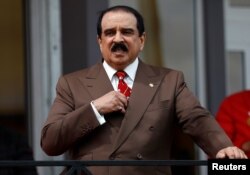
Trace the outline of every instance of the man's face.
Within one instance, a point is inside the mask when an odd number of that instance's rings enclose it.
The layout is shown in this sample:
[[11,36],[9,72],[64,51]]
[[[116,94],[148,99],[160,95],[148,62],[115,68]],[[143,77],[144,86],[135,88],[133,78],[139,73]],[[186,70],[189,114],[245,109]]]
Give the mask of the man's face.
[[98,37],[98,41],[102,55],[105,61],[112,67],[117,70],[121,70],[123,69],[135,60],[141,50],[143,49],[145,40],[145,34],[139,37],[139,33],[137,27],[137,21],[134,15],[130,13],[122,11],[117,11],[113,12],[109,12],[104,15],[101,23],[102,29],[101,38]]

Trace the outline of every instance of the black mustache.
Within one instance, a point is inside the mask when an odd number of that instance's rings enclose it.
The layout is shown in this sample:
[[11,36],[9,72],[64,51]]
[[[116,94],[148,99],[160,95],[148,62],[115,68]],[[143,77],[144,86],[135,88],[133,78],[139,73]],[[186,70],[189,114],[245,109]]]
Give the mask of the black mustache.
[[112,46],[111,51],[114,52],[118,50],[121,50],[125,52],[129,51],[128,50],[128,49],[125,44],[121,43],[116,43]]

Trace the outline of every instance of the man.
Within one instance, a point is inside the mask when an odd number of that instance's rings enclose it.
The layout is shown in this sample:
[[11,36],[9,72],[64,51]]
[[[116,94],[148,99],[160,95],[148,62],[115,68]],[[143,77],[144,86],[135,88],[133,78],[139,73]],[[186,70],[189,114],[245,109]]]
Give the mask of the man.
[[221,104],[217,114],[216,119],[221,126],[225,131],[234,144],[235,145],[243,150],[250,159],[250,104],[250,90],[243,90],[230,95],[230,96],[226,97]]
[[[97,25],[98,40],[104,63],[99,63],[89,68],[66,75],[61,77],[57,85],[57,95],[50,112],[48,118],[42,131],[41,146],[48,155],[59,155],[67,151],[71,159],[82,160],[160,160],[169,159],[174,124],[181,126],[184,132],[190,135],[199,146],[211,157],[224,158],[246,158],[245,154],[239,149],[233,146],[231,142],[220,127],[205,109],[201,107],[197,99],[188,89],[185,83],[181,72],[165,68],[153,67],[142,62],[138,57],[144,46],[146,35],[144,29],[143,19],[137,11],[127,6],[116,6],[103,11],[100,15]],[[171,174],[169,167],[110,167],[89,167],[90,171],[95,175],[126,175],[131,174],[135,175]],[[126,71],[121,73],[116,71]]]

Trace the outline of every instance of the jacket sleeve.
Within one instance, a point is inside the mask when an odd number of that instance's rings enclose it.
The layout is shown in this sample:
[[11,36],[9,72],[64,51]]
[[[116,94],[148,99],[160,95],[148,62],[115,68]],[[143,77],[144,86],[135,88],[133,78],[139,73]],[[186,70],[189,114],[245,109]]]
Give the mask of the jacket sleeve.
[[100,125],[96,118],[89,101],[87,101],[86,104],[76,108],[75,105],[74,98],[71,91],[70,87],[65,77],[60,77],[60,78],[57,84],[56,91],[56,97],[53,103],[44,126],[41,133],[41,146],[44,151],[49,155],[53,156],[62,154],[68,150],[74,143],[88,134],[93,130]]
[[176,109],[176,113],[178,121],[184,132],[192,137],[195,142],[212,158],[215,158],[217,152],[223,148],[233,145],[231,141],[224,131],[219,125],[214,118],[205,108],[201,106],[198,100],[188,88],[184,80],[184,77],[182,73],[180,73],[177,78],[175,103]]

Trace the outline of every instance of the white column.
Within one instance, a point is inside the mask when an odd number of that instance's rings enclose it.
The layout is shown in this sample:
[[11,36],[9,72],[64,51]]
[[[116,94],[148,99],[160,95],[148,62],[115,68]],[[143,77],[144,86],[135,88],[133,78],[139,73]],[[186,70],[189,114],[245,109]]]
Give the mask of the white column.
[[[55,86],[59,76],[60,76],[62,67],[61,64],[61,44],[60,17],[60,0],[31,0],[29,5],[30,29],[30,41],[31,83],[31,107],[32,131],[33,129],[32,135],[34,156],[35,160],[59,160],[63,159],[63,156],[55,157],[48,157],[42,150],[40,146],[41,129],[47,117],[50,106],[55,96]],[[57,174],[61,171],[61,167],[37,167],[39,174],[43,174],[50,175]]]

